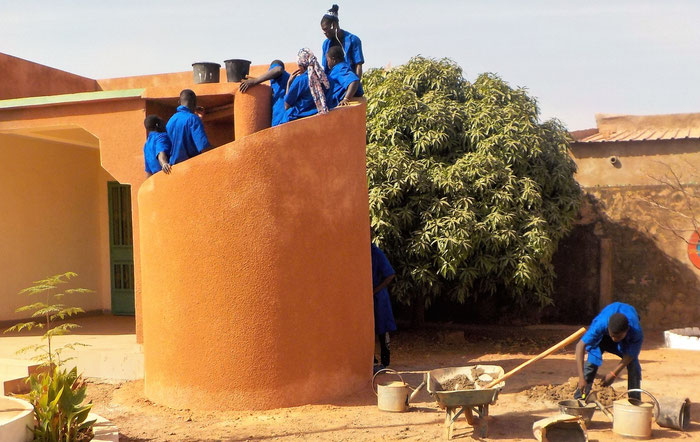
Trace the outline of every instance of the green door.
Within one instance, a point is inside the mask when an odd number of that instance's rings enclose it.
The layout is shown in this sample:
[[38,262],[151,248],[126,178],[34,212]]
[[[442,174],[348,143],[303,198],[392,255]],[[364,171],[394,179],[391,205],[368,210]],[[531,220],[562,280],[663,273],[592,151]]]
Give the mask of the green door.
[[108,182],[109,221],[111,286],[111,305],[112,313],[116,315],[134,315],[134,271],[132,225],[130,185],[122,185],[117,182]]

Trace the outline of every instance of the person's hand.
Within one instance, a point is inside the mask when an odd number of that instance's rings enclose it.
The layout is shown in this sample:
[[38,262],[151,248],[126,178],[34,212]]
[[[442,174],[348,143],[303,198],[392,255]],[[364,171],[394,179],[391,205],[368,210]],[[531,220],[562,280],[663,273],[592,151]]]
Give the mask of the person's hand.
[[343,100],[339,102],[338,106],[348,106],[350,105],[350,101],[349,100],[344,98]]
[[579,378],[577,387],[582,391],[583,391],[588,384],[586,380],[583,378]]
[[166,174],[170,174],[171,170],[171,166],[168,162],[161,164],[163,172]]
[[592,388],[592,384],[586,382],[586,380],[582,378],[580,378],[578,382],[578,387],[574,393],[574,399],[581,399],[586,397],[590,392]]
[[194,113],[202,119],[203,119],[205,114],[206,114],[206,109],[202,106],[197,106]]
[[288,80],[287,87],[287,91],[296,77],[297,78],[302,72],[300,69],[297,69],[291,74]]
[[245,78],[241,83],[238,89],[242,92],[246,92],[247,89],[252,86],[256,85],[257,83],[255,78]]
[[610,386],[615,380],[617,376],[612,372],[610,372],[610,373],[606,375],[602,383],[603,386],[606,387]]

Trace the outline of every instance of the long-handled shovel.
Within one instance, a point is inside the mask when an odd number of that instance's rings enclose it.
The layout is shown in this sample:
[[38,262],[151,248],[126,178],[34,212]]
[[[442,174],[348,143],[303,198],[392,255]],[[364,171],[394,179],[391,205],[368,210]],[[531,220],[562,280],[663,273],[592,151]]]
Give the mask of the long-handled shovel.
[[565,339],[561,341],[547,350],[525,362],[506,373],[498,379],[494,380],[485,386],[484,389],[492,388],[496,385],[512,376],[531,364],[542,359],[576,341],[587,331],[583,327]]

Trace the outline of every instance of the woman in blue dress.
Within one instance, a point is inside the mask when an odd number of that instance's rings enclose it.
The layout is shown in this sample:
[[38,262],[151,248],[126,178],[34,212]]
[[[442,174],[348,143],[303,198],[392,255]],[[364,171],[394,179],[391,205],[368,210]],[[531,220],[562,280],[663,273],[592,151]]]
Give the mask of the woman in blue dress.
[[288,122],[296,119],[313,115],[318,113],[323,114],[328,113],[328,107],[327,103],[330,86],[328,79],[312,51],[306,47],[299,51],[297,64],[299,68],[290,75],[284,101],[285,105],[285,117],[283,122]]
[[350,66],[353,72],[361,79],[362,73],[362,67],[364,60],[361,40],[355,35],[339,27],[338,5],[334,4],[330,10],[324,15],[321,21],[321,28],[326,38],[322,47],[322,64],[327,75],[330,71],[326,59],[327,51],[333,46],[340,46],[345,55],[345,60]]

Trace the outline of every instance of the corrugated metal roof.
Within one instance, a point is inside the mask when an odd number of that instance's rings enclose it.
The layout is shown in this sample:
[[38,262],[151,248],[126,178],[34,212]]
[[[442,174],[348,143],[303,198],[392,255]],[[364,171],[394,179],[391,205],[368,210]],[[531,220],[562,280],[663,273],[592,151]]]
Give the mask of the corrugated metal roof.
[[646,141],[667,140],[696,139],[700,138],[700,113],[685,114],[653,115],[644,116],[622,115],[613,115],[597,114],[596,119],[598,124],[597,133],[592,134],[578,131],[583,136],[575,141],[583,143],[604,142]]

